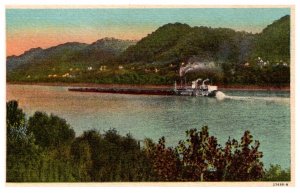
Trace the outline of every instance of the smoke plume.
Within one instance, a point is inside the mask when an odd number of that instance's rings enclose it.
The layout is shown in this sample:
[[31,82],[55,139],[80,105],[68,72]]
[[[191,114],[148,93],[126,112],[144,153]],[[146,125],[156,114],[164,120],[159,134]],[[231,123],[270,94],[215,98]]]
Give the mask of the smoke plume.
[[213,70],[217,70],[217,68],[213,62],[209,63],[200,62],[196,62],[191,64],[190,63],[185,66],[180,67],[179,72],[180,77],[182,77],[189,73],[194,72],[202,71]]

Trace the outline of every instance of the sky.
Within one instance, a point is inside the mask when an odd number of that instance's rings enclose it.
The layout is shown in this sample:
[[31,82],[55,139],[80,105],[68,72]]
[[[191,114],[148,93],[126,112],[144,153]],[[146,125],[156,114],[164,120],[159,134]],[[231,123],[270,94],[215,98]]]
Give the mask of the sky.
[[138,40],[165,24],[178,22],[187,24],[191,26],[198,26],[221,27],[231,28],[240,31],[245,31],[255,33],[259,33],[268,25],[274,21],[290,13],[290,8],[146,8],[121,8],[73,9],[14,9],[10,8],[6,10],[6,55],[19,55],[31,48],[41,47],[46,48],[67,42],[76,42],[91,43],[99,39],[106,37],[114,37],[120,39]]

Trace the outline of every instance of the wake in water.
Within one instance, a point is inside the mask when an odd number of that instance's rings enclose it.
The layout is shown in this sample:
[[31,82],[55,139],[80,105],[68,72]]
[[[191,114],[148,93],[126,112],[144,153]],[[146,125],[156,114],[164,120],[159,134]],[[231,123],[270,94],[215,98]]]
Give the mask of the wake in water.
[[217,100],[223,100],[227,97],[223,92],[219,91],[217,91],[216,96]]
[[283,97],[264,97],[242,96],[231,96],[227,95],[220,91],[219,90],[216,94],[216,99],[219,100],[229,99],[236,100],[250,101],[259,100],[265,101],[276,102],[289,103],[290,99],[291,98]]

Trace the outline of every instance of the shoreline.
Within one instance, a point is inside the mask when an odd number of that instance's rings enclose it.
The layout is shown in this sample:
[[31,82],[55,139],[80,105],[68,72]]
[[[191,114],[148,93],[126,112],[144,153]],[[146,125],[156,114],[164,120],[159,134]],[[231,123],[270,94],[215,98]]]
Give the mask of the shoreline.
[[[153,89],[172,89],[175,87],[172,85],[141,85],[121,84],[108,84],[88,83],[74,83],[54,82],[6,82],[7,85],[27,85],[48,86],[54,86],[73,87],[77,87],[108,88],[134,88]],[[272,86],[268,86],[248,85],[216,85],[218,86],[218,90],[229,90],[227,91],[234,90],[238,90],[263,91],[290,91],[290,86],[284,86],[280,87]]]

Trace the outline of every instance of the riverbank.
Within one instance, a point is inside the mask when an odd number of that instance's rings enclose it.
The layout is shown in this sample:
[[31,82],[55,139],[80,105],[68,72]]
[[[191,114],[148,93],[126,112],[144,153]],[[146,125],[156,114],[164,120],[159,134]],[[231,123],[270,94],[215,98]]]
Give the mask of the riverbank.
[[[107,84],[87,83],[75,83],[55,82],[7,82],[7,84],[26,85],[30,85],[49,86],[53,86],[74,87],[85,87],[106,88],[131,88],[152,89],[171,89],[175,87],[172,85],[145,85],[139,84],[141,85],[121,84]],[[249,85],[216,85],[218,86],[218,90],[243,90],[264,91],[290,91],[290,87],[288,86],[280,86],[282,87],[274,86],[269,86]]]

